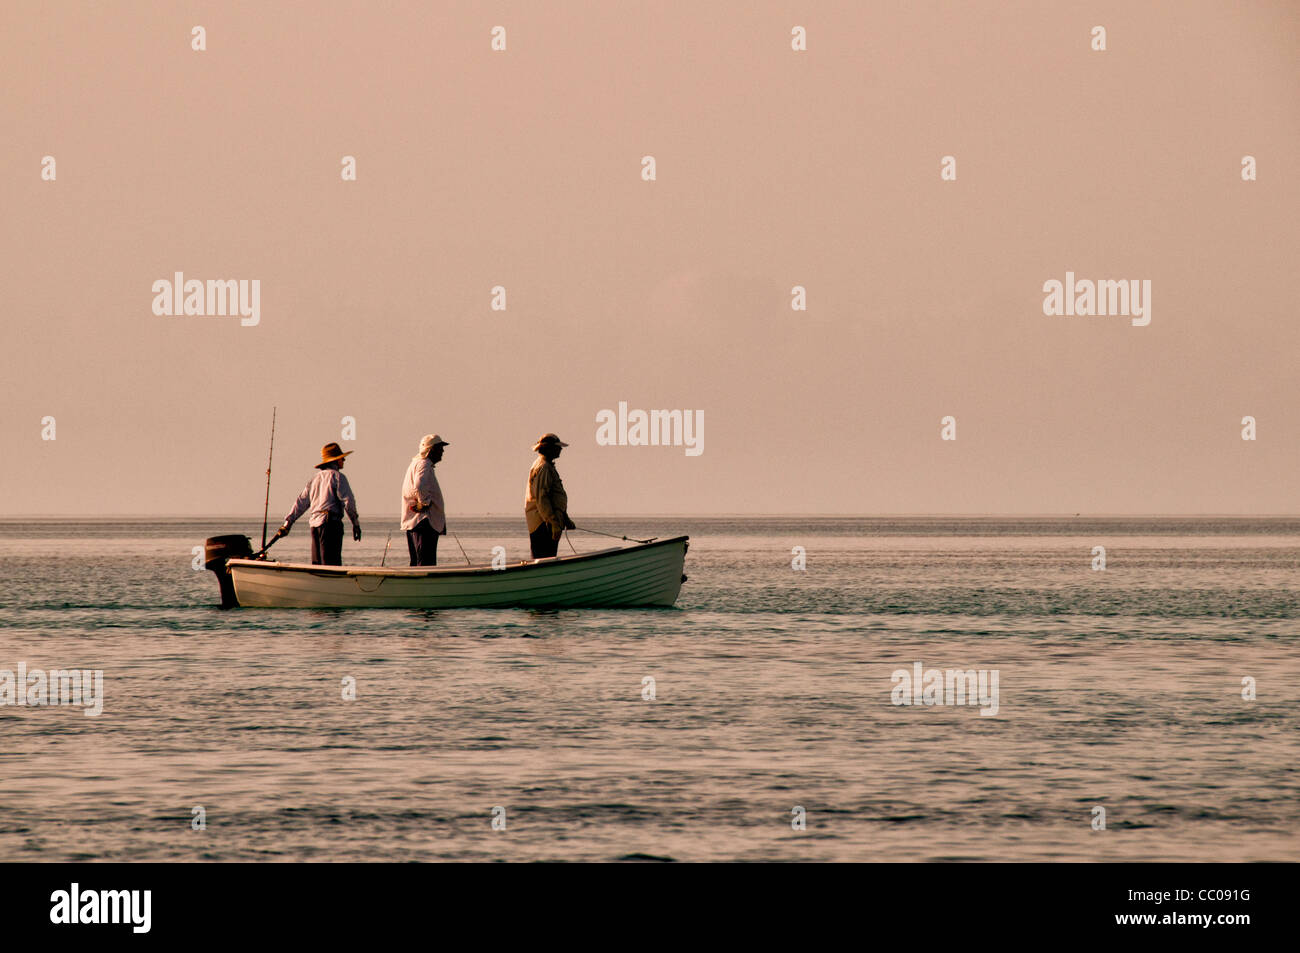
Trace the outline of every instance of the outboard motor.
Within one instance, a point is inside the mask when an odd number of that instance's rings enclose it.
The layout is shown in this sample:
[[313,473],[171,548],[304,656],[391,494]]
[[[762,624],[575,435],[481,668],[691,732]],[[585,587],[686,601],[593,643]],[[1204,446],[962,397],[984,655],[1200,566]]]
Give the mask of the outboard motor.
[[234,558],[247,558],[253,554],[250,539],[246,535],[233,534],[209,538],[205,542],[205,568],[213,572],[218,578],[221,596],[222,609],[238,607],[231,577],[227,569],[227,560]]

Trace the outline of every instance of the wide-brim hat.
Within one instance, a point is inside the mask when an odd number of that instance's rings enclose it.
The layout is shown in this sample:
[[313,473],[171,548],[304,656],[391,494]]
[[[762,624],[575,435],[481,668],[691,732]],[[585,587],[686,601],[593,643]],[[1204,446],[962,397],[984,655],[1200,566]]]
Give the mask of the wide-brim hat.
[[540,438],[532,448],[534,451],[538,451],[544,446],[566,447],[570,445],[564,442],[554,433],[547,433]]
[[319,468],[327,464],[338,461],[343,459],[355,451],[342,451],[338,443],[332,442],[322,447],[321,455],[322,459],[321,463],[315,466]]

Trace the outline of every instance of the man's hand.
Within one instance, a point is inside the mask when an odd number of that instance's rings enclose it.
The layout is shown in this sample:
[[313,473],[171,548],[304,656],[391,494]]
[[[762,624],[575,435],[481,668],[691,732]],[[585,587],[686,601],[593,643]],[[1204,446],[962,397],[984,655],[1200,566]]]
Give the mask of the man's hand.
[[576,529],[575,525],[566,513],[563,518],[564,528],[569,530]]
[[277,540],[280,538],[286,537],[290,531],[290,527],[286,524],[279,527],[273,538]]
[[354,541],[361,541],[361,531],[360,527],[358,523],[353,523],[353,537]]

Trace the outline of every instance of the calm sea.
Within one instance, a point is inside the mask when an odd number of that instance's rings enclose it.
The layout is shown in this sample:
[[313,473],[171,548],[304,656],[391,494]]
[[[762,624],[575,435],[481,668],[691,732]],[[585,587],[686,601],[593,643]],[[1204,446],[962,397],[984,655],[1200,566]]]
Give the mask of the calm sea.
[[[589,521],[593,528],[639,536],[691,535],[686,582],[677,608],[649,610],[219,611],[214,576],[191,568],[192,548],[213,534],[254,531],[255,520],[0,521],[0,669],[102,669],[103,715],[88,718],[78,707],[0,707],[0,860],[931,860],[1300,860],[1300,519],[658,518]],[[893,705],[891,673],[915,665],[997,673],[997,715],[970,705]],[[451,523],[474,561],[487,561],[495,544],[520,557],[527,546],[520,518],[484,518]],[[345,543],[345,561],[377,564],[387,534]],[[305,559],[308,536],[301,526],[272,553]],[[443,564],[463,559],[450,536],[439,545]],[[600,537],[570,534],[579,550],[604,548]],[[405,539],[395,535],[388,562],[405,563]],[[1093,547],[1105,546],[1105,570],[1093,570]],[[794,546],[806,550],[806,570],[792,569]],[[344,680],[355,679],[355,700],[343,700]]]

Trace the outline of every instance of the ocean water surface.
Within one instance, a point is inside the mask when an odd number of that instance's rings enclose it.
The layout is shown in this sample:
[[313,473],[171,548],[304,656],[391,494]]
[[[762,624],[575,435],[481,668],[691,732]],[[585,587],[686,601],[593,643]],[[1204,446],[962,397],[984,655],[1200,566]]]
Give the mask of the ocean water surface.
[[[103,715],[87,718],[80,708],[0,705],[0,860],[371,861],[494,860],[1300,861],[1300,518],[667,518],[591,519],[590,527],[633,536],[691,535],[684,588],[676,608],[647,610],[219,610],[215,577],[191,568],[192,548],[214,534],[261,531],[253,519],[0,520],[0,670],[86,668],[104,671]],[[969,705],[893,705],[893,671],[915,665],[998,673],[998,714]],[[494,544],[521,558],[528,547],[521,519],[488,517],[451,524],[473,560],[487,562]],[[345,562],[378,564],[386,538],[344,543]],[[280,559],[306,559],[308,536],[302,528],[271,551]],[[440,563],[463,561],[454,539],[441,540]],[[578,550],[603,549],[609,540],[572,533]],[[396,535],[387,561],[405,563],[405,540]],[[1093,571],[1093,546],[1106,547],[1106,569]],[[806,550],[806,570],[792,569],[793,547]],[[356,700],[344,700],[343,680],[355,678]]]

